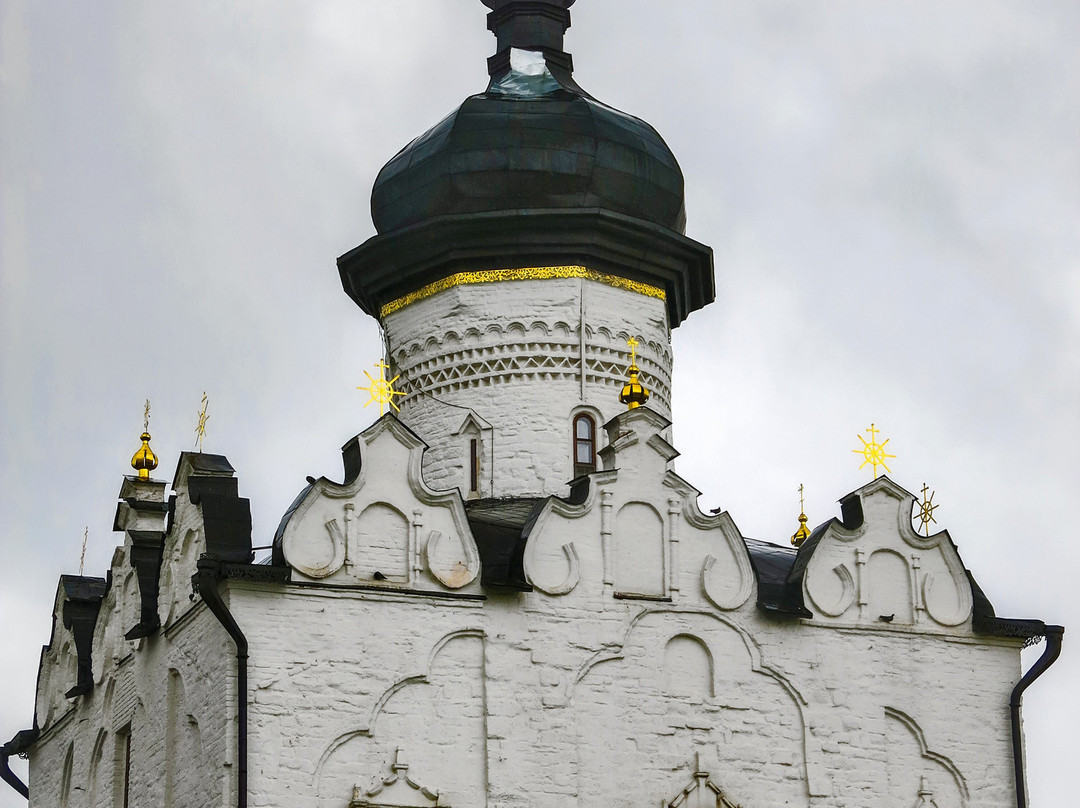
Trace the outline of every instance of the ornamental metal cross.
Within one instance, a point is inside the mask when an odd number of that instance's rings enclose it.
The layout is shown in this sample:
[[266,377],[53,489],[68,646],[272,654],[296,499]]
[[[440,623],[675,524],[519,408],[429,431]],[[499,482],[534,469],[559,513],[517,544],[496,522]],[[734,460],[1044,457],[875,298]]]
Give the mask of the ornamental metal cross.
[[208,401],[208,397],[205,390],[202,397],[202,408],[198,417],[199,419],[196,431],[196,447],[201,454],[202,452],[202,446],[206,431],[206,423],[209,418],[207,413]]
[[936,520],[933,515],[939,505],[933,504],[933,498],[936,491],[931,491],[927,497],[928,486],[925,482],[922,488],[922,500],[919,504],[919,518],[920,522],[919,529],[927,536],[931,535],[929,525],[932,523],[937,524]]

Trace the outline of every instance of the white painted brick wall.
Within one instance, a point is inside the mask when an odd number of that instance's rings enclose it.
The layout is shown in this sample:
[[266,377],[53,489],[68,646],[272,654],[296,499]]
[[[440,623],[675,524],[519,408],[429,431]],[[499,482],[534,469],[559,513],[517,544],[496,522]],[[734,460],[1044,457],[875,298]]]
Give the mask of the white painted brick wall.
[[[649,405],[670,418],[671,348],[666,305],[663,301],[582,278],[499,282],[496,295],[491,284],[460,286],[446,290],[387,316],[384,325],[395,374],[400,373],[399,387],[407,392],[423,391],[400,400],[401,419],[431,446],[424,474],[432,486],[468,488],[461,438],[450,433],[470,408],[493,427],[493,447],[485,446],[487,496],[566,493],[565,484],[574,477],[571,455],[571,416],[576,407],[590,407],[600,414],[598,426],[626,408],[617,400],[629,362],[628,337],[636,337],[642,344],[637,348],[643,383],[655,392]],[[586,382],[582,388],[579,333],[583,309],[586,328]],[[542,359],[562,360],[558,367],[532,367]]]
[[[457,808],[654,805],[673,800],[692,783],[699,766],[735,804],[849,808],[914,808],[924,782],[938,808],[1005,808],[1013,802],[1008,696],[1020,673],[1019,641],[975,636],[969,619],[947,626],[933,607],[917,622],[887,623],[856,608],[807,620],[764,616],[755,606],[755,583],[732,518],[700,513],[694,488],[674,475],[662,417],[637,409],[613,425],[603,471],[593,475],[590,498],[576,506],[550,501],[533,528],[525,568],[538,588],[531,593],[481,593],[475,581],[453,592],[423,569],[405,585],[362,583],[352,573],[282,584],[226,583],[226,597],[250,644],[250,806],[343,808],[391,776],[394,760],[404,761],[408,778]],[[181,805],[187,808],[234,805],[236,724],[234,650],[223,629],[204,606],[181,603],[183,588],[176,580],[161,595],[171,617],[166,630],[102,661],[97,689],[76,701],[68,718],[55,711],[31,757],[32,807],[60,806],[65,755],[72,748],[71,808],[112,807],[118,731],[131,722],[133,805]],[[422,505],[424,524],[450,532],[458,501],[419,490],[415,439],[383,420],[363,436],[368,465],[356,489],[314,489],[298,527],[323,541],[325,515],[386,500],[408,513]],[[818,549],[828,564],[808,566],[807,589],[820,593],[834,566],[881,551],[908,553],[915,541],[940,597],[966,582],[952,543],[910,534],[903,520],[909,494],[885,479],[860,489],[864,528],[826,533]],[[182,506],[167,557],[184,570],[201,548],[193,510]],[[897,577],[862,581],[856,599],[882,603],[874,587],[883,587],[889,597],[926,590],[925,581],[909,587],[915,567],[898,568]],[[619,598],[621,574],[635,583],[662,564],[651,600]],[[652,508],[660,527],[645,532],[617,517],[626,504]],[[102,645],[125,610],[116,587],[103,604]],[[170,687],[170,670],[183,676],[183,699]],[[633,568],[653,542],[650,569]],[[416,806],[433,803],[402,783]],[[114,559],[118,579],[127,562],[124,549]],[[393,550],[390,531],[377,552]]]

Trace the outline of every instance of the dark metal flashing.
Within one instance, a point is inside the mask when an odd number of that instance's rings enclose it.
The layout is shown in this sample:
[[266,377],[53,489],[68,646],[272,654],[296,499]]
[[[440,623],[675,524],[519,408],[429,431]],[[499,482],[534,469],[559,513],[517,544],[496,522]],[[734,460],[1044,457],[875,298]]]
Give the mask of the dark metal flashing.
[[524,573],[524,554],[529,535],[537,517],[548,498],[527,498],[484,499],[467,501],[465,505],[469,525],[481,559],[481,585],[485,588],[533,591]]
[[757,605],[760,610],[768,614],[789,616],[803,618],[812,618],[812,614],[803,603],[801,589],[790,588],[787,583],[792,568],[796,562],[797,554],[794,548],[788,548],[758,540],[744,537],[743,542],[746,547],[757,582]]
[[964,569],[970,583],[973,597],[973,629],[975,633],[1001,637],[1011,637],[1029,641],[1045,636],[1048,627],[1043,621],[1032,619],[998,618],[993,606],[969,570]]
[[360,473],[362,466],[362,457],[360,447],[360,436],[356,435],[345,444],[341,448],[344,473],[343,485],[349,485],[357,479]]
[[235,473],[235,469],[231,465],[225,456],[198,452],[182,452],[172,483],[174,489],[178,486],[180,472],[185,460],[190,464],[193,475],[230,475]]
[[65,598],[62,611],[64,626],[71,631],[76,649],[77,657],[77,682],[64,694],[68,699],[88,693],[93,689],[92,656],[93,637],[102,600],[109,589],[107,579],[64,575],[60,579],[64,592]]
[[272,545],[272,563],[277,566],[286,566],[283,549],[283,538],[285,530],[292,516],[309,494],[315,483],[310,481],[294,499],[283,515],[276,530]]
[[193,502],[198,505],[203,519],[204,533],[207,552],[223,561],[247,563],[254,559],[251,537],[251,521],[250,500],[232,495],[224,495],[201,493]]
[[205,495],[232,498],[239,498],[237,477],[207,477],[192,475],[187,478],[187,489],[190,501],[197,505]]
[[841,509],[841,517],[840,522],[845,529],[851,531],[855,530],[863,524],[864,518],[861,497],[859,491],[855,491],[842,498],[839,502]]
[[558,265],[581,265],[589,269],[664,289],[672,328],[678,326],[690,313],[712,302],[715,297],[712,249],[662,226],[608,210],[585,207],[561,210],[526,209],[440,216],[373,238],[337,259],[343,288],[362,310],[377,318],[383,305],[457,272]]
[[168,498],[167,508],[166,533],[167,535],[172,533],[175,520],[177,497],[174,493]]
[[11,757],[24,754],[37,740],[40,735],[39,729],[35,726],[34,728],[17,732],[14,737],[0,748],[0,777],[24,798],[29,800],[29,791],[27,785],[11,770],[8,762]]
[[160,531],[144,531],[132,530],[127,532],[131,540],[130,563],[136,573],[140,594],[140,621],[125,634],[125,639],[132,640],[151,635],[161,627],[158,610],[159,580],[164,549],[165,533]]
[[569,496],[564,501],[571,505],[582,505],[587,500],[591,485],[591,479],[589,475],[596,472],[590,472],[590,473],[577,478],[569,482],[570,490]]

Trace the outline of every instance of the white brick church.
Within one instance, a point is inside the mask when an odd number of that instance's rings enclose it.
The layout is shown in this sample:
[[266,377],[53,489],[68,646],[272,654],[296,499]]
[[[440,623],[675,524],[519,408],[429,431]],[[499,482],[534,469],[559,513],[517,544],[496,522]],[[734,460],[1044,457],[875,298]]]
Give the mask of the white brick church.
[[[268,561],[254,564],[250,504],[225,456],[182,453],[171,481],[155,479],[149,434],[122,482],[114,527],[124,536],[105,578],[63,575],[57,590],[52,634],[43,650],[31,727],[4,744],[0,774],[36,808],[287,808],[712,806],[830,808],[1007,808],[1025,804],[1019,697],[1060,651],[1061,627],[997,617],[945,531],[926,536],[913,526],[914,496],[884,476],[841,498],[842,516],[816,527],[795,548],[744,538],[731,514],[700,511],[697,490],[675,472],[671,434],[671,330],[715,297],[711,248],[686,237],[682,171],[651,125],[599,102],[577,84],[563,42],[573,0],[484,0],[497,42],[488,87],[395,155],[375,181],[371,211],[378,234],[337,261],[345,292],[383,328],[387,367],[372,389],[397,406],[344,445],[341,478],[310,480],[281,519]],[[1020,649],[1043,639],[1046,652],[1022,678]],[[14,753],[30,757],[29,783],[23,784],[6,765]]]

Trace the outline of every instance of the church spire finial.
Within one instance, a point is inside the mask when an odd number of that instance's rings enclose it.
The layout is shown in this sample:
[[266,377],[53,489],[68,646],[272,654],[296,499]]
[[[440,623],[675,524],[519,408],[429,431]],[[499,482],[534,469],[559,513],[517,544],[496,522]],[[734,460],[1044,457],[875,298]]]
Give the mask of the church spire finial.
[[150,480],[150,474],[158,465],[158,459],[149,446],[151,436],[148,431],[150,416],[150,402],[147,398],[144,407],[144,430],[140,437],[142,444],[131,459],[131,466],[138,472],[139,480]]
[[800,504],[800,514],[798,518],[799,526],[798,530],[790,538],[791,544],[796,547],[800,547],[803,543],[811,534],[807,526],[808,518],[805,513],[804,500],[804,487],[801,482],[799,486]]
[[650,396],[650,392],[639,380],[640,371],[636,363],[636,348],[640,343],[635,337],[631,337],[626,344],[631,348],[631,362],[628,368],[628,379],[622,388],[619,397],[620,402],[626,404],[629,409],[634,409],[646,403]]
[[509,69],[511,48],[542,52],[550,65],[572,72],[572,59],[563,49],[563,37],[570,24],[569,8],[576,0],[481,0],[491,11],[487,16],[488,29],[494,33],[497,39],[497,53],[488,60],[489,75],[497,79]]

